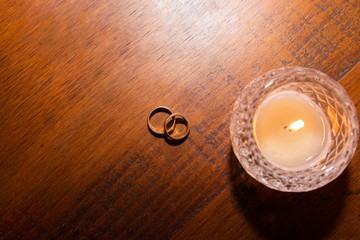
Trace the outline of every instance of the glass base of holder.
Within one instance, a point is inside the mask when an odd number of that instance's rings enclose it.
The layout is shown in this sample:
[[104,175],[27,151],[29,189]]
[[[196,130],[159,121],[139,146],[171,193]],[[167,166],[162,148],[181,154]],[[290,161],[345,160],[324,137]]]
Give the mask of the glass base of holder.
[[[230,130],[233,149],[236,156],[249,175],[268,187],[285,192],[305,192],[319,188],[336,179],[344,170],[351,160],[356,150],[359,134],[359,126],[355,106],[346,92],[341,85],[323,73],[314,69],[299,67],[283,67],[266,73],[256,78],[243,89],[234,105]],[[302,97],[316,108],[324,123],[324,137],[324,145],[318,155],[307,164],[297,165],[286,164],[287,158],[291,161],[295,158],[297,154],[301,156],[302,152],[297,150],[296,145],[305,144],[309,145],[309,152],[312,144],[316,144],[314,136],[317,136],[318,127],[311,128],[312,119],[299,124],[305,128],[296,133],[290,133],[297,137],[287,136],[280,136],[290,140],[286,142],[278,143],[271,137],[281,133],[276,132],[276,120],[267,129],[266,125],[261,133],[254,133],[254,122],[257,112],[264,111],[258,108],[272,96],[290,93]],[[285,149],[283,153],[276,148]],[[279,156],[286,153],[288,157]],[[265,151],[264,146],[269,147]],[[261,134],[265,136],[260,139]],[[290,153],[293,148],[293,155]],[[307,134],[311,137],[306,138]]]

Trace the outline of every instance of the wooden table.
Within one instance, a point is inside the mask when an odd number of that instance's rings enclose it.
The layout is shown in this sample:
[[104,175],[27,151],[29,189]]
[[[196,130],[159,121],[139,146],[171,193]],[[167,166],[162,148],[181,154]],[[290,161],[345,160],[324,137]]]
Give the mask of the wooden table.
[[[255,77],[269,70],[288,65],[311,67],[324,72],[340,82],[346,88],[360,113],[360,4],[358,0],[340,1],[304,0],[289,1],[185,0],[93,1],[25,0],[16,1],[3,0],[0,4],[0,233],[0,239],[258,239],[266,238],[283,239],[354,239],[360,237],[360,181],[359,148],[346,171],[335,181],[320,189],[307,193],[281,193],[262,186],[245,173],[232,152],[229,133],[230,120],[233,104],[242,88]],[[160,105],[165,105],[187,117],[191,126],[190,136],[181,144],[174,145],[152,135],[147,129],[146,119],[150,109]]]

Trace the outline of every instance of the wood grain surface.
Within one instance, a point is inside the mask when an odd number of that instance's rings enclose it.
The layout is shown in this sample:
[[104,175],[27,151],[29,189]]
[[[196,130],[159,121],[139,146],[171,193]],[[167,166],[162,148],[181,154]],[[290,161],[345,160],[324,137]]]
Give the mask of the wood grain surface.
[[[229,132],[230,120],[233,104],[242,88],[255,77],[269,70],[286,65],[311,67],[323,71],[337,80],[346,88],[360,113],[360,2],[356,0],[340,1],[307,0],[281,1],[193,0],[85,1],[35,0],[2,0],[0,7],[0,239],[263,239],[357,239],[360,234],[360,185],[359,148],[349,167],[337,180],[318,190],[300,194],[283,193],[268,189],[254,181],[245,173],[232,153]],[[146,118],[151,109],[159,105],[164,105],[187,116],[191,129],[189,137],[182,144],[173,144],[150,134],[146,125]]]

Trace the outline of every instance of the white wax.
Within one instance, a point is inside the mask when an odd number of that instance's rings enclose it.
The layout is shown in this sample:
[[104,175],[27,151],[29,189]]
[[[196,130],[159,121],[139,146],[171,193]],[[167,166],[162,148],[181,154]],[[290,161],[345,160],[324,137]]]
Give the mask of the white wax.
[[258,108],[254,116],[253,129],[256,142],[264,156],[275,165],[292,168],[293,167],[306,166],[311,163],[321,155],[326,154],[330,141],[329,123],[324,114],[320,109],[311,99],[304,95],[291,91],[287,91],[278,93],[266,99]]

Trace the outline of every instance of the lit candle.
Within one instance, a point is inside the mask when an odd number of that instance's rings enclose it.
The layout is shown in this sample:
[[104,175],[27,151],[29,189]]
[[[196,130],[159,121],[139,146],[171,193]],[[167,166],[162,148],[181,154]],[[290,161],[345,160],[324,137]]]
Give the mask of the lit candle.
[[272,163],[278,166],[290,168],[306,167],[320,157],[325,155],[330,145],[330,128],[329,123],[324,114],[319,108],[309,97],[292,91],[285,91],[273,95],[264,100],[258,108],[254,116],[253,129],[256,142],[264,156]]

